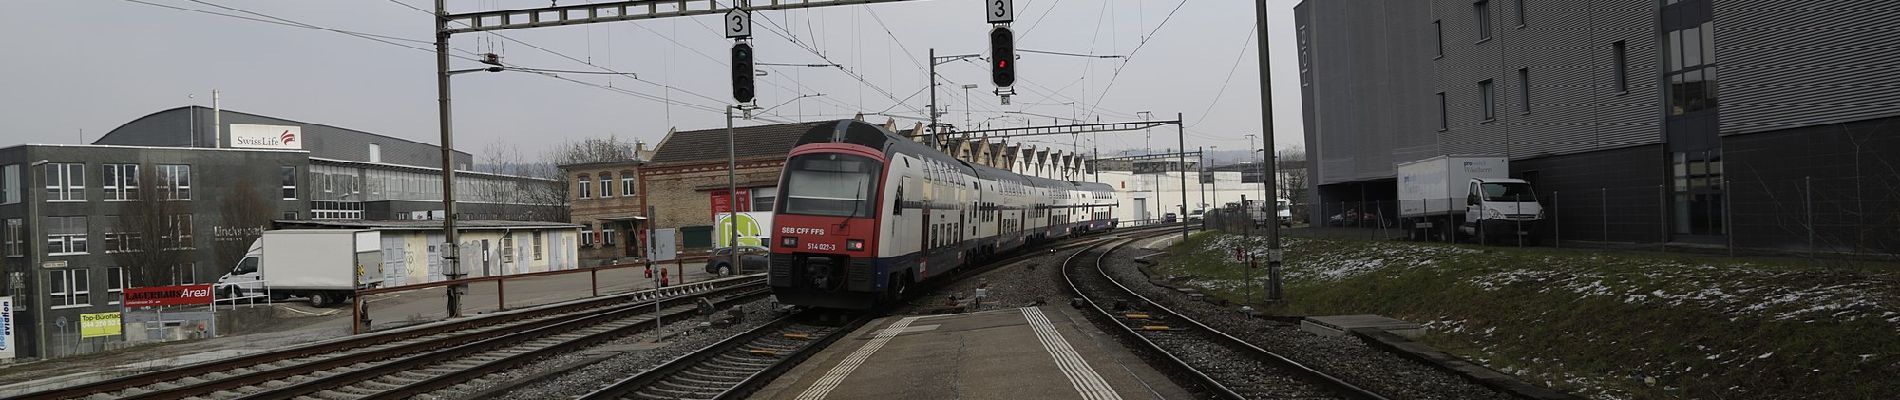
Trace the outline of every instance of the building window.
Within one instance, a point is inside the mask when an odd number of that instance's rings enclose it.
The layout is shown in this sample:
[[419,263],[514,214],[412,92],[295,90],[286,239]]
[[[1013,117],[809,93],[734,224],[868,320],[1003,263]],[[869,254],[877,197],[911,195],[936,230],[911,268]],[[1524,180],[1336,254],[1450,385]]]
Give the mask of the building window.
[[754,188],[750,190],[751,199],[750,210],[755,211],[771,211],[775,204],[777,189],[774,187],[764,187],[760,188]]
[[593,246],[595,236],[590,227],[583,227],[580,237],[580,246],[585,247],[589,247]]
[[1668,113],[1673,116],[1716,108],[1716,68],[1714,64],[1713,29],[1712,22],[1705,22],[1700,25],[1666,33],[1668,58],[1669,98]]
[[634,196],[636,193],[636,179],[625,174],[623,174],[621,180],[621,196]]
[[604,229],[602,233],[603,246],[611,247],[616,245],[616,236],[617,232],[612,229]]
[[49,201],[81,201],[86,200],[85,191],[85,177],[83,171],[84,163],[49,163],[45,165],[46,179],[46,188]]
[[48,277],[49,306],[54,309],[90,306],[88,270],[81,268],[74,269],[57,269],[47,271]]
[[108,232],[104,234],[105,246],[104,250],[108,253],[133,252],[141,251],[142,237],[140,233],[126,232]]
[[1617,41],[1612,44],[1613,61],[1614,83],[1617,92],[1627,92],[1629,88],[1627,53],[1626,41]]
[[87,217],[81,216],[69,216],[65,217],[45,217],[47,235],[46,244],[46,254],[52,256],[82,254],[87,253]]
[[8,257],[24,257],[24,251],[25,233],[22,219],[14,218],[5,220],[4,233],[4,237],[0,237],[0,240],[4,240],[4,254]]
[[500,240],[500,257],[502,262],[507,263],[515,262],[514,241],[512,233],[504,236]]
[[380,144],[375,143],[368,144],[369,162],[376,163],[382,161]]
[[119,305],[122,301],[124,288],[126,287],[125,276],[122,268],[118,267],[109,267],[107,276],[109,305]]
[[1436,57],[1443,57],[1444,53],[1442,21],[1433,21],[1435,36],[1435,53]]
[[1492,27],[1488,0],[1480,0],[1473,3],[1473,9],[1478,43],[1491,39],[1492,35],[1491,33]]
[[166,228],[165,235],[162,239],[166,249],[187,249],[194,248],[192,214],[178,214],[166,216]]
[[103,164],[102,169],[102,186],[104,190],[105,200],[138,200],[138,188],[139,164]]
[[1526,24],[1526,15],[1525,0],[1514,0],[1515,6],[1515,16],[1517,27],[1524,27]]
[[188,285],[197,283],[195,271],[196,262],[179,264],[174,267],[176,274],[173,280],[175,285]]
[[592,183],[588,176],[583,175],[579,177],[577,181],[578,191],[578,199],[587,199],[592,197],[591,193]]
[[1439,113],[1438,124],[1438,130],[1443,131],[1448,130],[1448,107],[1446,93],[1442,92],[1438,92],[1437,95]]
[[296,168],[293,166],[280,166],[281,184],[281,198],[285,200],[293,200],[297,199],[297,183]]
[[0,168],[3,173],[0,173],[0,204],[13,204],[21,201],[21,192],[22,182],[20,176],[20,166],[17,164],[10,164]]
[[1492,80],[1485,80],[1478,83],[1478,88],[1481,105],[1482,115],[1482,119],[1486,121],[1490,121],[1495,119],[1495,98]]
[[542,260],[543,256],[543,232],[536,231],[532,233],[532,254],[533,260]]
[[1522,68],[1518,70],[1520,103],[1520,112],[1527,114],[1531,112],[1531,100],[1530,76],[1527,68]]
[[191,170],[190,165],[176,164],[159,164],[157,169],[159,182],[156,191],[156,196],[162,200],[191,200]]
[[605,198],[612,197],[614,192],[611,176],[612,175],[604,173],[598,176],[598,182],[600,197]]

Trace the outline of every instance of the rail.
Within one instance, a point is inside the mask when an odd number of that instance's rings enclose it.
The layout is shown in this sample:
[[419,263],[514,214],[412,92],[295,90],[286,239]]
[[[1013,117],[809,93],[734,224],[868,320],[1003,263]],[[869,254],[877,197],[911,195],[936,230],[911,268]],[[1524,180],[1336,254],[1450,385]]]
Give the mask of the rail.
[[[1101,261],[1123,246],[1139,238],[1130,238],[1107,247],[1097,257],[1095,269],[1103,279],[1122,291],[1171,319],[1189,323],[1189,329],[1206,333],[1231,347],[1248,350],[1258,359],[1274,364],[1311,382],[1330,388],[1336,392],[1354,399],[1387,400],[1383,396],[1307,366],[1277,353],[1259,347],[1249,342],[1213,328],[1142,295],[1113,278],[1102,268]],[[1191,372],[1198,381],[1224,398],[1237,399],[1245,398],[1221,382],[1201,371],[1126,325],[1116,324],[1120,332],[1133,338],[1165,356],[1177,367]],[[1114,315],[1085,293],[1070,275],[1067,266],[1072,264],[1076,258],[1102,245],[1098,244],[1074,253],[1064,261],[1064,278],[1069,287],[1102,318],[1114,322]],[[1141,238],[1172,234],[1170,232],[1149,235]]]

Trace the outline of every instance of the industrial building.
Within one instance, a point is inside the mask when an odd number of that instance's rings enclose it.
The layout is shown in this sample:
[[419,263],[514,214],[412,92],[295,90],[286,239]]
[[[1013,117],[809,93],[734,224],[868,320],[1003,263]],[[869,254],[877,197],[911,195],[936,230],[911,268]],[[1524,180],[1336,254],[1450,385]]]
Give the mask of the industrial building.
[[[12,306],[10,342],[0,358],[54,358],[126,346],[119,331],[120,301],[124,288],[213,283],[241,258],[250,243],[277,220],[367,223],[361,220],[421,220],[441,217],[441,150],[433,145],[326,125],[193,106],[165,110],[125,123],[89,145],[18,145],[0,150],[0,257],[7,281],[0,294]],[[561,200],[524,196],[525,189],[560,184],[553,180],[458,171],[459,212],[465,219],[530,220],[563,214]],[[545,259],[520,265],[495,264],[494,273],[576,266],[571,237],[549,234]],[[532,223],[531,229],[576,230],[565,223]],[[422,254],[416,240],[401,244],[396,254]],[[441,276],[423,276],[419,267],[399,280],[430,281]],[[465,170],[474,161],[467,153],[455,152],[456,165]],[[530,228],[497,222],[488,224],[527,233]],[[114,327],[110,331],[81,329],[95,325]],[[495,235],[498,259],[500,243],[514,240]],[[441,222],[411,221],[438,226]]]
[[1551,223],[1539,225],[1543,235],[1567,241],[1584,240],[1847,253],[1894,253],[1900,234],[1883,221],[1900,212],[1900,174],[1892,173],[1900,138],[1892,134],[1900,116],[1900,76],[1884,49],[1900,48],[1900,33],[1890,29],[1900,4],[1884,2],[1793,3],[1769,0],[1604,0],[1581,2],[1458,0],[1407,2],[1355,0],[1300,3],[1295,15],[1307,143],[1315,197],[1308,210],[1318,216],[1341,212],[1333,203],[1395,214],[1394,164],[1442,155],[1501,155],[1510,158],[1510,176],[1535,183]]

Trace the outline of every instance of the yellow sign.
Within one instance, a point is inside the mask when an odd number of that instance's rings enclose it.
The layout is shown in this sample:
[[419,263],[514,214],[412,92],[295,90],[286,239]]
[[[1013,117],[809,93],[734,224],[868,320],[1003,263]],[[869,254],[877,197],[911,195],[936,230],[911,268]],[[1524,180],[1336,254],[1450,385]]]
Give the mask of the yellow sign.
[[121,313],[116,312],[109,313],[87,314],[80,314],[81,338],[112,336],[122,335]]

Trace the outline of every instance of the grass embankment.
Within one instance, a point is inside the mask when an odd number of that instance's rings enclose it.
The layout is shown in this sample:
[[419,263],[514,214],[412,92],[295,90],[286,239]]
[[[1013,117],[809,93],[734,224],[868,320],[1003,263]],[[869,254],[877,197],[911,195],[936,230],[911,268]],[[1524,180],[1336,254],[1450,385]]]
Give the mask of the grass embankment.
[[[1819,267],[1797,260],[1751,260],[1654,254],[1612,254],[1583,250],[1497,248],[1423,243],[1288,238],[1285,287],[1288,303],[1259,308],[1271,313],[1291,315],[1376,314],[1424,323],[1430,332],[1420,341],[1532,382],[1594,398],[1900,398],[1900,274],[1900,265],[1875,265]],[[1233,247],[1244,245],[1240,237],[1207,232],[1173,248],[1156,273],[1236,302],[1249,295],[1242,284],[1249,271],[1233,260]],[[1258,298],[1264,270],[1255,270],[1252,296]]]

